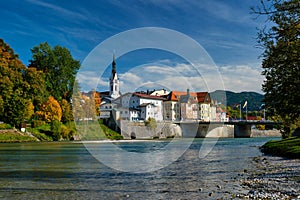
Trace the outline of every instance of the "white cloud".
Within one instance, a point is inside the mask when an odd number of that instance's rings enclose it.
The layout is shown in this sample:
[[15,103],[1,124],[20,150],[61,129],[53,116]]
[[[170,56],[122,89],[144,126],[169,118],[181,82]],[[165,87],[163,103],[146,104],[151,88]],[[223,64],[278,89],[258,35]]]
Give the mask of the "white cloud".
[[202,76],[196,73],[195,68],[187,64],[180,63],[173,67],[159,66],[160,65],[143,66],[122,75],[124,87],[127,83],[130,85],[126,87],[128,91],[131,87],[133,90],[148,82],[155,83],[170,89],[171,90],[180,90],[184,91],[188,88],[195,91],[213,91],[219,89],[224,89],[236,92],[245,91],[250,91],[261,92],[261,85],[264,79],[259,68],[246,65],[228,66],[223,66],[218,68],[220,73],[219,74],[214,70],[209,70],[213,67],[207,66],[202,66],[200,73]]
[[39,6],[52,10],[57,14],[62,15],[69,18],[74,19],[81,19],[88,20],[87,17],[83,15],[78,12],[69,10],[59,6],[57,6],[57,4],[46,3],[46,2],[35,0],[26,0],[29,2],[35,5]]
[[257,67],[256,66],[242,65],[239,65],[235,66],[224,66],[220,67],[220,71],[222,75],[226,89],[238,92],[245,91],[253,91],[261,93],[261,86],[263,82],[264,78],[261,74],[261,70]]
[[78,71],[76,78],[78,81],[80,85],[82,91],[89,91],[93,89],[97,89],[99,87],[104,88],[108,88],[108,82],[105,80],[101,78],[97,77],[96,73],[92,71],[80,71],[79,73]]

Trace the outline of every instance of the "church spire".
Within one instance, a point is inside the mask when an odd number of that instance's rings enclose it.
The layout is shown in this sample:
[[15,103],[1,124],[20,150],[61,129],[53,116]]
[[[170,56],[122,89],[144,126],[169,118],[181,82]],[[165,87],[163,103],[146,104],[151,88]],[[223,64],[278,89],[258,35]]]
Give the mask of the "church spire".
[[112,97],[114,99],[118,98],[120,96],[119,87],[119,81],[116,69],[115,53],[114,55],[113,53],[112,69],[111,77],[110,78],[109,89],[110,97]]
[[112,68],[112,75],[114,76],[116,73],[116,65],[115,58],[115,54],[113,54]]

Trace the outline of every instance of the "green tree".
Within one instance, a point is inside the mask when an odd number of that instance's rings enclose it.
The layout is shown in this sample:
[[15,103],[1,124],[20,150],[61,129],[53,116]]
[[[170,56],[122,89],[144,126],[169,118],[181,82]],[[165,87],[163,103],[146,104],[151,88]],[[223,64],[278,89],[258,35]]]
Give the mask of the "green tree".
[[273,115],[279,115],[283,121],[284,128],[282,132],[284,138],[289,136],[291,132],[291,125],[295,123],[300,115],[300,107],[299,103],[300,95],[299,89],[300,85],[300,23],[299,19],[300,15],[300,5],[299,0],[261,0],[261,6],[257,8],[253,8],[254,12],[259,15],[263,15],[267,16],[268,22],[268,26],[259,32],[259,42],[264,48],[262,67],[263,69],[262,73],[266,79],[263,84],[262,88],[265,93],[264,101],[265,101],[267,110]]
[[145,125],[151,130],[155,130],[157,127],[157,123],[155,119],[150,117],[149,116],[148,120],[145,121]]
[[82,104],[83,104],[82,94],[80,90],[80,86],[77,80],[75,80],[73,91],[72,101],[72,105],[73,117],[76,122],[77,122],[83,119],[84,117],[84,112]]
[[62,113],[62,122],[65,123],[72,121],[73,121],[73,118],[71,106],[69,102],[67,100],[63,99],[60,104],[61,105]]
[[23,74],[23,76],[25,80],[29,85],[26,89],[27,98],[31,99],[35,108],[35,111],[41,110],[40,109],[41,104],[47,100],[49,96],[49,94],[47,90],[46,91],[45,80],[45,75],[42,71],[35,69],[37,68],[30,67],[32,68],[28,68]]
[[46,87],[49,92],[55,99],[59,100],[66,99],[69,103],[71,98],[73,89],[73,85],[75,80],[75,76],[80,66],[80,61],[74,60],[69,50],[63,47],[57,46],[53,48],[47,43],[43,43],[31,49],[32,53],[32,60],[30,60],[29,68],[35,67],[38,70],[42,70],[45,74],[45,79]]
[[50,127],[53,134],[52,136],[53,140],[57,141],[61,140],[62,137],[61,132],[62,125],[61,122],[57,121],[58,120],[54,120],[50,123]]

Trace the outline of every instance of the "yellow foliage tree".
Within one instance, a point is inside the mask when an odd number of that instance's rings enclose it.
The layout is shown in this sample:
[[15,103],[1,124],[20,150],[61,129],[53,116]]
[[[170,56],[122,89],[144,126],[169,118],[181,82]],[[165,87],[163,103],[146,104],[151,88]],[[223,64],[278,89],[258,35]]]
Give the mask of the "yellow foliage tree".
[[33,103],[29,100],[26,100],[25,105],[26,108],[22,114],[23,114],[23,120],[30,120],[34,113],[34,107]]
[[36,112],[36,116],[41,120],[43,120],[47,122],[51,122],[55,120],[60,121],[61,121],[62,115],[62,110],[59,103],[58,102],[54,97],[50,96],[46,102],[42,104],[41,109],[41,110]]

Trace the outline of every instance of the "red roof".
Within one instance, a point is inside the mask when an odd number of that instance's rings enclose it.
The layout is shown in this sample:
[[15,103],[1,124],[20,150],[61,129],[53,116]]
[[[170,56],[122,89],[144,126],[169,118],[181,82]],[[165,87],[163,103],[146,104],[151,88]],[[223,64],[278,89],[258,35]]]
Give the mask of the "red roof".
[[132,94],[141,98],[150,99],[162,100],[166,100],[164,97],[151,95],[142,93],[134,93]]
[[[198,104],[199,103],[203,103],[205,102],[210,103],[211,99],[210,100],[210,96],[208,92],[190,92],[189,94],[193,97],[197,97]],[[180,97],[180,96],[185,95],[187,95],[187,92],[176,91],[172,91],[168,96],[168,100],[171,101],[179,101]]]

